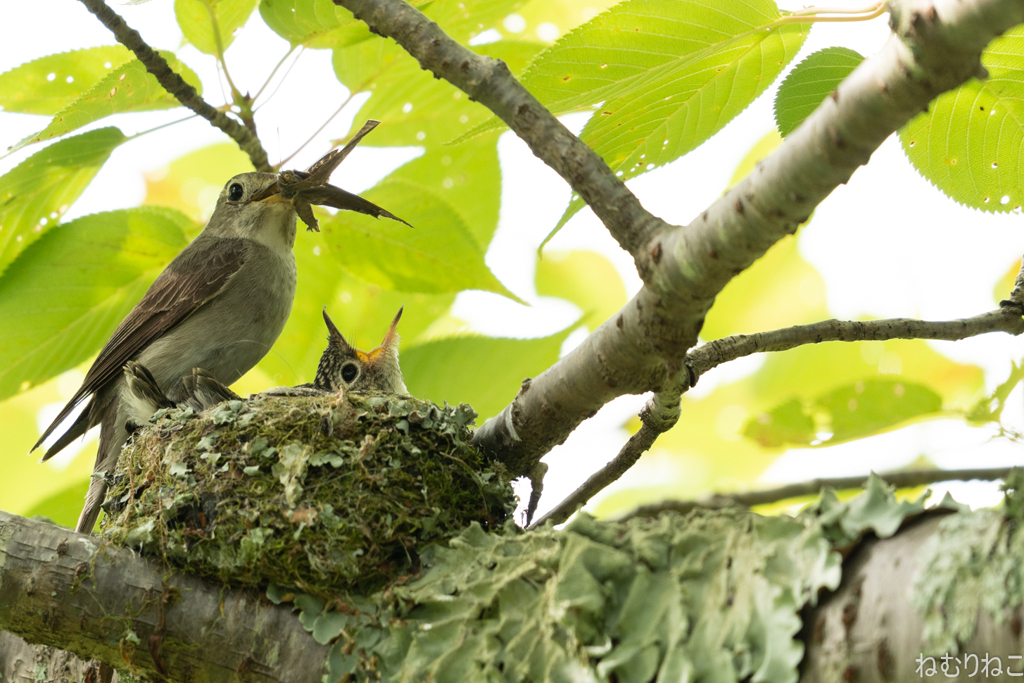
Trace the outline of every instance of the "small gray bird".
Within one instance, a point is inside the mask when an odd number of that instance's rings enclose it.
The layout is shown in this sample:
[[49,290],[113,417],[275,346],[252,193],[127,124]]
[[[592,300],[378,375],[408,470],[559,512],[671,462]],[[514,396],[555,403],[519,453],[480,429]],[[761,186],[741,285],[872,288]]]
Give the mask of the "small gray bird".
[[77,530],[88,534],[94,527],[107,487],[105,476],[112,473],[128,434],[124,424],[134,413],[122,398],[128,383],[122,370],[131,359],[137,361],[170,402],[180,402],[187,396],[183,378],[199,366],[220,384],[229,385],[237,380],[267,353],[279,335],[291,310],[296,284],[296,267],[293,252],[297,211],[312,216],[309,205],[314,203],[402,220],[365,200],[326,183],[328,176],[360,138],[377,123],[371,122],[342,150],[329,153],[306,172],[270,173],[246,173],[233,177],[224,187],[208,225],[161,273],[142,299],[115,330],[88,372],[82,385],[31,450],[35,450],[85,399],[90,399],[82,413],[44,454],[45,461],[94,426],[101,425],[96,465]]

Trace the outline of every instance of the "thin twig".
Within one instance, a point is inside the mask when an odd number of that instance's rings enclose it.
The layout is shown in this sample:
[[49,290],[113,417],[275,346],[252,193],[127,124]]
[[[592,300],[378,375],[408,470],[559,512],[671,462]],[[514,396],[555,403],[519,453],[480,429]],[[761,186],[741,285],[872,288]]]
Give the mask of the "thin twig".
[[756,353],[790,350],[803,345],[832,341],[848,342],[874,340],[909,339],[957,340],[993,332],[1004,332],[1015,335],[1024,334],[1024,321],[1020,304],[1006,300],[1000,308],[971,318],[937,322],[908,319],[888,319],[869,321],[849,321],[829,320],[748,335],[735,335],[710,342],[690,351],[684,363],[690,374],[690,386],[695,385],[699,377],[710,369],[729,361]]
[[[637,517],[653,517],[667,511],[673,511],[685,514],[697,508],[716,509],[732,506],[750,507],[769,504],[790,499],[816,495],[825,487],[841,490],[862,488],[871,475],[815,479],[764,490],[725,494],[716,494],[697,500],[684,501],[670,500],[639,507],[617,519],[621,520]],[[897,488],[909,488],[945,481],[993,480],[1004,479],[1014,468],[992,468],[948,470],[934,469],[901,471],[875,475]]]
[[[684,385],[655,395],[640,414],[642,426],[626,443],[617,456],[559,504],[533,524],[531,528],[551,521],[556,524],[563,522],[584,505],[596,494],[621,477],[653,444],[660,435],[675,425],[680,413],[680,395],[696,384],[702,374],[723,363],[755,353],[789,350],[803,345],[831,341],[852,341],[906,339],[933,339],[954,340],[1000,331],[1016,335],[1024,332],[1024,307],[1012,300],[1007,300],[998,309],[972,318],[941,322],[895,319],[868,321],[848,321],[830,320],[749,335],[736,335],[710,342],[690,352],[684,362],[689,374]],[[1024,265],[1013,293],[1024,296]]]
[[266,153],[257,136],[244,126],[235,121],[202,99],[193,87],[172,70],[164,58],[144,41],[138,32],[128,26],[124,20],[101,0],[80,0],[112,33],[120,43],[133,52],[151,74],[155,76],[162,87],[174,96],[180,103],[208,121],[233,139],[250,158],[254,167],[262,172],[271,170]]

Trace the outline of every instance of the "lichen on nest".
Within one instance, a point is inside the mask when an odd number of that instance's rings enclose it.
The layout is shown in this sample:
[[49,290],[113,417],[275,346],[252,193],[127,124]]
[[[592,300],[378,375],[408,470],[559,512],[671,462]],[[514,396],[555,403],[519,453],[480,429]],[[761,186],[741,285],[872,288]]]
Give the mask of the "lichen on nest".
[[474,520],[489,529],[501,524],[514,508],[514,496],[503,468],[490,461],[471,445],[469,426],[477,414],[467,405],[441,407],[412,397],[379,394],[349,394],[343,397],[256,397],[247,401],[229,401],[199,415],[188,409],[158,411],[149,425],[135,434],[123,452],[105,507],[102,535],[117,544],[137,548],[168,563],[233,585],[264,586],[272,582],[327,597],[351,590],[374,590],[401,576],[418,571],[420,550],[433,543],[444,543]]

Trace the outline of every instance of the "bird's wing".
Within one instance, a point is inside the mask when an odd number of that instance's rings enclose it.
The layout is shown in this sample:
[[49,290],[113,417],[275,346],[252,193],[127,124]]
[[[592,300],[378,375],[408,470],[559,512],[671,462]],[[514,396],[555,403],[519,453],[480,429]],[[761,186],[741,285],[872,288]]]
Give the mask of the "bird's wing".
[[[80,388],[45,431],[33,448],[37,448],[72,411],[81,402],[120,375],[125,364],[143,349],[187,318],[201,306],[219,294],[244,262],[246,254],[244,240],[225,237],[217,240],[216,248],[211,249],[209,243],[194,242],[178,255],[158,277],[142,299],[120,324],[101,351],[88,372]],[[56,452],[52,449],[43,457],[48,458]]]

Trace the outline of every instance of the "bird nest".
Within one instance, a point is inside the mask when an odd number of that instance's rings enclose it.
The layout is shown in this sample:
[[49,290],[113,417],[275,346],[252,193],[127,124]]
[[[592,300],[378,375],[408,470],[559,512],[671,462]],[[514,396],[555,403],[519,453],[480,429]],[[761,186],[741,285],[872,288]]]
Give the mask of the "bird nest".
[[515,502],[505,470],[472,447],[470,425],[477,414],[467,405],[443,407],[403,395],[349,394],[342,397],[256,397],[246,401],[229,401],[199,415],[189,408],[158,411],[148,426],[135,433],[123,452],[105,507],[102,535],[119,545],[135,547],[170,564],[234,585],[264,586],[271,582],[326,597],[350,590],[372,590],[419,569],[419,551],[432,543],[443,543],[474,520],[492,529],[510,516]]

